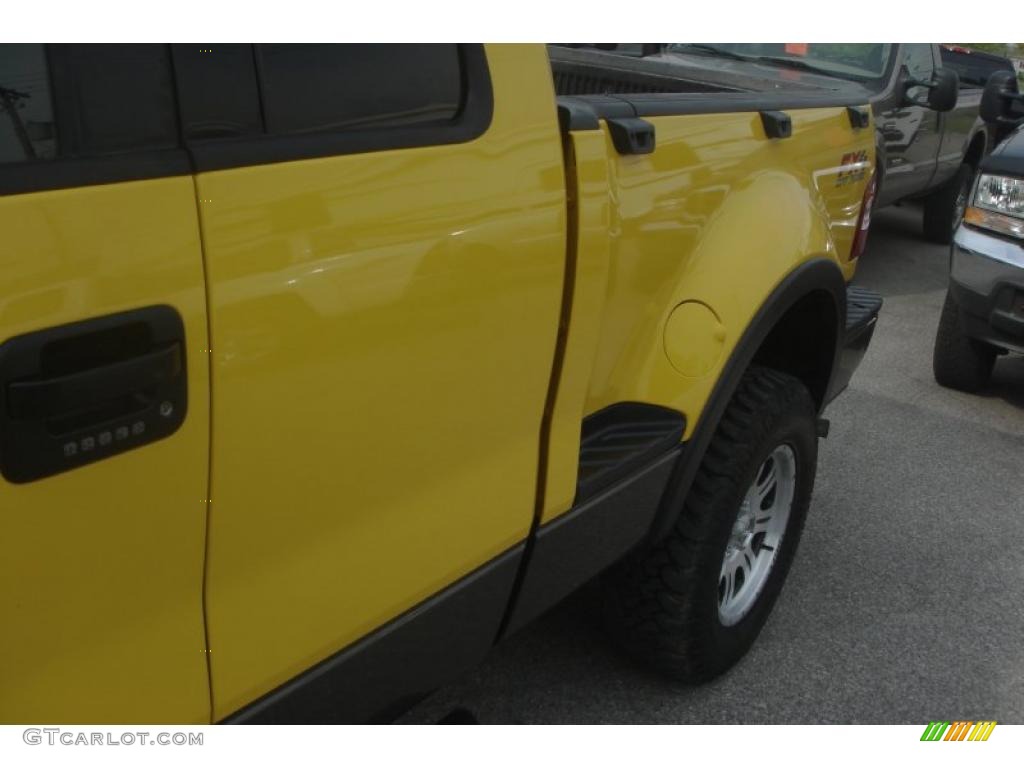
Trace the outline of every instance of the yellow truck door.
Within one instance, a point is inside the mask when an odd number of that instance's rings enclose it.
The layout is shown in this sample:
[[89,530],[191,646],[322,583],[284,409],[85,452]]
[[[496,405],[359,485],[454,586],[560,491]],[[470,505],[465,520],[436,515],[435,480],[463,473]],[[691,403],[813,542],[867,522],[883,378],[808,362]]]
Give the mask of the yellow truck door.
[[[543,49],[466,46],[220,46],[174,47],[186,128],[198,171],[197,186],[208,282],[212,343],[213,448],[207,602],[214,717],[220,720],[348,646],[524,540],[534,516],[541,422],[553,364],[565,264],[565,188],[550,72]],[[357,695],[373,696],[376,683],[369,680]],[[507,593],[492,606],[500,618]]]
[[1,45],[0,50],[0,438],[0,722],[205,722],[211,717],[202,595],[209,443],[207,326],[198,220],[188,159],[180,145],[168,47]]

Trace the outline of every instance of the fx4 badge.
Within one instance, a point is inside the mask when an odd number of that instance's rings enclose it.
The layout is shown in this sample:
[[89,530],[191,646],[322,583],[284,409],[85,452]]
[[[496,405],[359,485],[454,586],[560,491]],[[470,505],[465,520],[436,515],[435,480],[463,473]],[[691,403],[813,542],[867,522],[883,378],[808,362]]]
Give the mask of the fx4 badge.
[[847,153],[843,155],[841,160],[838,174],[836,176],[836,186],[843,186],[861,181],[865,178],[870,164],[868,160],[868,154],[866,150]]

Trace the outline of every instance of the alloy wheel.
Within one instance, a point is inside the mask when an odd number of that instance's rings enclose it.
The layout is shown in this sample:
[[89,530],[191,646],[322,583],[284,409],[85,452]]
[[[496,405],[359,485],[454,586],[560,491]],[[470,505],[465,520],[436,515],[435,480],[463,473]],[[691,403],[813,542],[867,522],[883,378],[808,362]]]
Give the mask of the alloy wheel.
[[769,454],[760,467],[739,508],[723,557],[718,587],[718,609],[720,622],[726,626],[735,625],[748,614],[760,595],[772,571],[786,531],[795,492],[797,465],[795,453],[789,445],[783,444],[778,446]]

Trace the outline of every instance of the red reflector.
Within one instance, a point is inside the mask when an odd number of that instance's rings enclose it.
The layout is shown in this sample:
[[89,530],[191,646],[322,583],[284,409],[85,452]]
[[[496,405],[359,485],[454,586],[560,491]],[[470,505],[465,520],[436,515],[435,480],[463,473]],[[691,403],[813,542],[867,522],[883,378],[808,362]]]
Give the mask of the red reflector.
[[863,253],[866,247],[868,233],[871,221],[871,215],[877,188],[877,178],[874,171],[868,180],[863,197],[854,239],[851,248],[849,259],[853,260],[859,258]]

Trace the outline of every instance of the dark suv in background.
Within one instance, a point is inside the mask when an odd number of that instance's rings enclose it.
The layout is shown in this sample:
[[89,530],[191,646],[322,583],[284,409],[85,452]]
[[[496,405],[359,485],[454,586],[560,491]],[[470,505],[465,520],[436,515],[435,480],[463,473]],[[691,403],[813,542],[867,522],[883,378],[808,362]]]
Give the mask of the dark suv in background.
[[1019,94],[1016,79],[1011,71],[1000,70],[989,77],[980,109],[981,116],[1001,135],[1008,134],[992,153],[982,160],[962,223],[956,231],[951,253],[949,287],[935,341],[933,364],[935,378],[939,384],[968,392],[978,391],[988,383],[997,356],[1010,353],[1024,354],[1024,98]]

